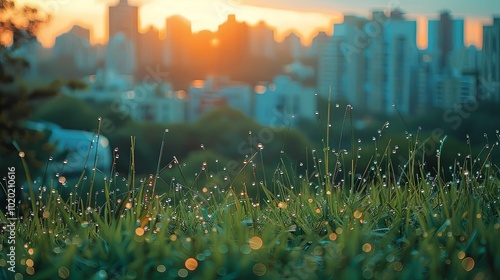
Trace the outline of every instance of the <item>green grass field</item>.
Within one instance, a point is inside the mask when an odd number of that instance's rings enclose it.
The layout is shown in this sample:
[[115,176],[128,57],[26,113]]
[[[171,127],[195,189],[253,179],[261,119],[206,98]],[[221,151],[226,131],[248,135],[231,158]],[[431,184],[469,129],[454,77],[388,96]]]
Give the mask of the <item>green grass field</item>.
[[[395,144],[378,147],[361,173],[357,173],[357,150],[336,150],[326,145],[322,151],[307,151],[309,160],[304,172],[299,174],[283,157],[272,178],[264,180],[239,180],[238,176],[226,181],[206,180],[199,186],[197,177],[172,180],[162,175],[163,162],[159,159],[156,175],[144,178],[136,177],[133,153],[136,143],[132,142],[129,175],[125,178],[100,174],[99,170],[83,173],[69,195],[62,197],[56,189],[65,181],[62,177],[36,192],[31,190],[18,210],[20,219],[15,223],[15,272],[10,272],[7,216],[2,213],[0,219],[2,223],[0,271],[0,279],[335,279],[496,279],[500,272],[500,169],[492,156],[499,142],[486,146],[480,155],[464,155],[451,166],[440,166],[440,154],[446,150],[446,142],[443,138],[435,158],[438,167],[427,171],[424,141],[410,135],[408,139],[408,151],[402,152],[407,161],[395,160]],[[257,149],[246,161],[240,171],[259,175],[263,149]],[[214,168],[211,163],[204,163],[199,172],[209,177]],[[175,161],[168,164],[182,173],[183,165]],[[18,176],[30,177],[19,170]]]

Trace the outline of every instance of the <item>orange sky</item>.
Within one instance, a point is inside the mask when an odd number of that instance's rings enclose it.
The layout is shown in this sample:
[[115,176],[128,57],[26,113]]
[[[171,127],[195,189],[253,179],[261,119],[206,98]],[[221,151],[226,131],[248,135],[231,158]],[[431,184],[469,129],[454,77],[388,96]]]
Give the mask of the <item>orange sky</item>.
[[[246,22],[252,25],[263,19],[268,25],[276,28],[276,36],[279,41],[292,30],[293,30],[303,37],[303,43],[308,44],[317,32],[321,30],[331,34],[333,23],[342,21],[342,13],[332,13],[306,12],[240,5],[240,6],[221,5],[226,2],[192,0],[172,1],[159,1],[129,0],[131,4],[136,5],[142,3],[140,10],[140,26],[143,30],[152,25],[161,30],[164,28],[166,17],[176,14],[180,14],[192,21],[192,27],[195,32],[205,29],[216,30],[218,25],[226,20],[227,14],[232,13],[236,14],[237,20]],[[49,12],[52,16],[51,22],[40,30],[38,37],[44,46],[49,47],[53,45],[56,36],[69,30],[73,24],[78,24],[90,29],[92,36],[92,43],[105,43],[107,35],[106,21],[107,6],[116,4],[118,0],[55,0],[51,1],[39,0],[18,0],[19,4],[28,3],[37,5],[44,11]],[[484,20],[471,18],[467,18],[465,22],[465,42],[467,46],[473,44],[480,47],[482,42],[482,26]],[[427,44],[427,20],[423,17],[418,17],[418,46],[423,49]]]

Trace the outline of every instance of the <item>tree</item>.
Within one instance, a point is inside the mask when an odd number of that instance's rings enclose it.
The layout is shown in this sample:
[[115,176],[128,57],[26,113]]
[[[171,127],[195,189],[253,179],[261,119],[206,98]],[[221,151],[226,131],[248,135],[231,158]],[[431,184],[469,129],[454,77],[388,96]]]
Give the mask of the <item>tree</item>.
[[31,111],[29,102],[33,98],[22,81],[22,74],[25,69],[29,67],[29,63],[25,59],[12,55],[18,49],[36,39],[36,33],[41,25],[48,20],[48,16],[43,16],[36,8],[29,6],[24,6],[18,7],[14,1],[10,0],[0,0],[0,110],[0,154],[5,154],[14,149],[13,142],[26,133],[21,127],[21,122],[28,116]]
[[45,163],[40,158],[51,152],[47,145],[42,145],[49,136],[42,133],[28,130],[23,128],[22,124],[31,114],[33,101],[43,98],[56,95],[60,87],[54,87],[50,85],[46,87],[29,88],[23,75],[30,66],[29,62],[16,52],[36,40],[36,34],[42,24],[49,20],[49,16],[45,15],[32,6],[18,6],[14,0],[0,0],[0,169],[5,170],[5,165],[14,166],[19,166],[18,149],[22,149],[27,160],[32,167],[39,168]]

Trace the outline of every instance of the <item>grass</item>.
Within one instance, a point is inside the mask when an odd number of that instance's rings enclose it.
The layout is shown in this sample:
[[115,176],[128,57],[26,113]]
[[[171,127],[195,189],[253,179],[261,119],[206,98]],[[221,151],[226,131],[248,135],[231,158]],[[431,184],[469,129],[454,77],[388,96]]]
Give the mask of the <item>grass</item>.
[[[283,156],[273,177],[268,180],[244,182],[240,185],[226,184],[225,189],[216,184],[207,184],[201,189],[162,177],[161,167],[167,164],[178,168],[183,177],[182,166],[176,159],[169,163],[162,162],[162,150],[166,147],[164,134],[155,175],[148,178],[136,178],[134,156],[135,142],[132,137],[129,177],[119,179],[114,172],[102,175],[95,167],[90,174],[82,173],[78,185],[67,199],[59,195],[57,182],[50,183],[50,187],[28,194],[28,203],[19,207],[20,217],[16,224],[16,274],[7,270],[7,231],[3,227],[0,267],[0,279],[309,279],[493,279],[500,274],[500,169],[491,156],[498,143],[486,146],[480,155],[467,155],[446,170],[440,164],[440,154],[446,152],[445,138],[441,141],[436,158],[438,170],[426,170],[426,140],[419,141],[419,135],[407,135],[408,151],[401,154],[406,159],[402,164],[394,142],[381,147],[380,137],[374,139],[375,153],[364,168],[357,165],[361,150],[356,150],[353,135],[349,150],[330,147],[330,123],[327,123],[327,136],[323,151],[307,150],[309,160],[301,170]],[[243,169],[252,169],[253,174],[264,173],[259,168],[264,150],[260,149],[248,158]],[[155,185],[160,181],[170,184],[167,192],[159,192]],[[1,212],[0,221],[5,224],[8,218]],[[202,170],[209,174],[211,167],[208,163]],[[260,198],[249,195],[256,190]],[[342,124],[341,133],[350,110]]]

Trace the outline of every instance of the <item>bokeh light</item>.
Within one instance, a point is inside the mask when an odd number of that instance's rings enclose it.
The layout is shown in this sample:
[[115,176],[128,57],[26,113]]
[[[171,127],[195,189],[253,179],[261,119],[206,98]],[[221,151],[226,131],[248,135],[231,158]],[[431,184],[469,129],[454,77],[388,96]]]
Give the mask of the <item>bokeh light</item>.
[[256,236],[253,236],[249,241],[249,245],[251,249],[256,250],[260,249],[263,245],[263,241],[260,237]]
[[262,263],[258,263],[253,266],[253,273],[259,277],[264,276],[267,270],[266,265]]
[[135,230],[135,234],[138,236],[143,236],[145,232],[146,231],[142,228],[140,227]]
[[462,265],[465,270],[469,272],[470,271],[474,268],[475,264],[475,263],[474,259],[470,257],[467,257],[462,260]]
[[198,267],[198,261],[194,258],[188,258],[185,262],[185,267],[189,270],[193,271],[194,270]]

